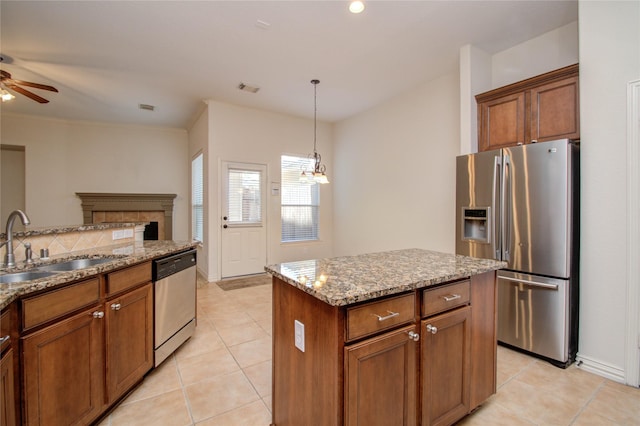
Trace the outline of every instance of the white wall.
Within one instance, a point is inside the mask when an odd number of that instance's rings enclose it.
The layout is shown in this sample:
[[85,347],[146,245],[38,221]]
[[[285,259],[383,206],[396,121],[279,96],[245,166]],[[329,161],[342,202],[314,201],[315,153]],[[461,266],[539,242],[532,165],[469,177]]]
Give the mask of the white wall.
[[[25,153],[23,148],[10,145],[2,145],[0,152],[0,224],[6,224],[8,217],[13,210],[19,209],[24,210],[25,202]],[[16,221],[13,229],[22,229],[20,220]]]
[[26,211],[31,220],[32,226],[77,225],[83,222],[81,203],[75,192],[175,193],[173,237],[178,240],[188,239],[188,184],[189,168],[187,136],[186,130],[58,120],[35,117],[3,114],[1,134],[3,144],[25,146],[26,172]]
[[492,69],[491,64],[492,57],[486,52],[472,45],[465,45],[460,50],[460,139],[460,147],[459,154],[462,155],[478,152],[478,127],[476,94],[482,93],[491,89],[491,73]]
[[492,88],[500,87],[579,62],[578,55],[578,22],[576,21],[553,30],[504,51],[492,55]]
[[581,284],[579,357],[584,367],[619,381],[624,381],[627,277],[626,252],[627,228],[626,186],[627,178],[626,162],[627,122],[627,83],[640,77],[640,2],[613,2],[579,1],[580,40],[581,152],[582,181],[581,248]]
[[[209,155],[208,148],[208,108],[204,108],[189,130],[189,167],[192,161],[198,154],[203,153],[203,212],[204,218],[207,218],[210,210],[209,205],[209,168],[207,167]],[[205,277],[209,277],[209,271],[212,270],[215,263],[215,257],[209,255],[209,246],[205,242],[197,246],[197,267],[200,273]],[[189,168],[189,193],[188,201],[189,211],[188,215],[189,219],[189,238],[192,234],[191,211],[191,169]],[[203,220],[203,236],[208,235],[209,225],[209,220]]]
[[267,260],[268,264],[305,259],[327,257],[332,255],[333,241],[333,190],[337,186],[332,159],[332,125],[321,122],[317,122],[317,149],[327,167],[327,174],[331,184],[320,186],[320,241],[281,244],[280,197],[271,195],[269,189],[272,182],[280,183],[280,155],[285,154],[307,155],[313,151],[313,120],[244,107],[209,100],[208,105],[209,135],[208,150],[209,188],[208,192],[209,204],[207,243],[212,263],[208,274],[209,280],[220,279],[218,258],[219,253],[221,217],[220,202],[220,169],[222,161],[262,164],[267,165]]
[[455,72],[425,83],[370,110],[336,124],[334,140],[335,173],[334,206],[334,255],[347,255],[385,250],[415,247],[450,252],[454,252],[455,160],[459,145],[459,77]]

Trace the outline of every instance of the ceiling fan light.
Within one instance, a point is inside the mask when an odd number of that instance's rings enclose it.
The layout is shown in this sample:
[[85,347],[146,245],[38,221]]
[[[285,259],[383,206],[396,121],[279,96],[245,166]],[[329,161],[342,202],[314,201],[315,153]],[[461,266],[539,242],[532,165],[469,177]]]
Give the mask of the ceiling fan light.
[[6,90],[4,89],[0,89],[0,96],[3,102],[11,101],[11,100],[15,99],[15,96]]

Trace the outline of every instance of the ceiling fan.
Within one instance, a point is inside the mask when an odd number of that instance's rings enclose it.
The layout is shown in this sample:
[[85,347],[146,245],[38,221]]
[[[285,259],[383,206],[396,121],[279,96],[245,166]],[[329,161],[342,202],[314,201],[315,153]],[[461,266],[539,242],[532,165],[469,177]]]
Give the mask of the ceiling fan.
[[26,81],[18,80],[12,78],[10,73],[0,69],[0,86],[14,91],[30,98],[40,103],[48,103],[48,100],[20,86],[30,87],[55,92],[59,92],[56,88],[52,86]]

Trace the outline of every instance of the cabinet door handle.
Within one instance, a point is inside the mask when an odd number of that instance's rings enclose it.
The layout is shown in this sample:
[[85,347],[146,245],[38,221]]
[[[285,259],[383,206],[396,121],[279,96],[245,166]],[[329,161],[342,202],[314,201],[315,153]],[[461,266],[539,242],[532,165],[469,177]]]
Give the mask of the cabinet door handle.
[[445,301],[447,302],[462,298],[460,294],[451,294],[453,295],[448,295],[442,296]]
[[437,327],[430,325],[432,324],[427,324],[426,327],[427,332],[429,332],[433,334],[436,334],[438,330]]
[[0,345],[4,344],[4,343],[10,339],[10,335],[7,335],[7,336],[0,338]]
[[92,314],[93,317],[99,319],[104,317],[104,312],[100,311],[94,311]]
[[409,339],[415,341],[419,341],[420,337],[421,336],[417,333],[413,331],[409,331],[408,333]]
[[117,311],[121,309],[121,304],[119,303],[113,303],[115,304],[111,304],[111,306],[110,306],[112,310]]
[[385,316],[379,316],[381,315],[374,314],[377,318],[378,316],[378,321],[381,322],[389,319],[400,315],[400,313],[398,312],[386,311],[390,314]]

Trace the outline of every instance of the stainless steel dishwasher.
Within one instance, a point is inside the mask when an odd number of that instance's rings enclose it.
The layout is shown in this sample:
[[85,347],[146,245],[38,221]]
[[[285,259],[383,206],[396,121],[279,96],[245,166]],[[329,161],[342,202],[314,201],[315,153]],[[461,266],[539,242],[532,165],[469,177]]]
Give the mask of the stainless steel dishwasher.
[[157,367],[181,345],[192,336],[195,330],[196,322],[196,250],[190,250],[153,261],[154,301],[155,318],[154,335],[154,365]]

